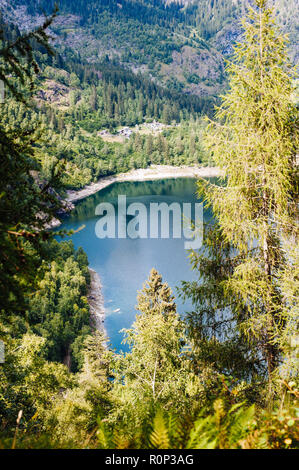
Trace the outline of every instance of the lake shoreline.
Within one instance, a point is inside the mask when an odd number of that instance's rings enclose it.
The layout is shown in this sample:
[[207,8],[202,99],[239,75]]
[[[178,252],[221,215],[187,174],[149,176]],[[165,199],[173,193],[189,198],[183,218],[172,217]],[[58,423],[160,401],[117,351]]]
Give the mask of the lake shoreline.
[[[65,211],[65,215],[75,208],[74,203],[84,199],[100,191],[117,182],[137,182],[181,178],[185,177],[190,178],[206,178],[219,177],[221,174],[221,170],[217,167],[196,167],[184,166],[176,167],[169,165],[153,165],[145,169],[136,169],[128,172],[100,178],[97,182],[87,185],[83,188],[78,190],[67,190],[66,193],[65,204],[69,206],[70,210]],[[58,228],[62,223],[58,218],[53,218],[50,224],[45,227],[48,229]]]
[[[80,190],[68,190],[66,201],[74,208],[74,203],[88,197],[117,182],[152,181],[156,180],[171,179],[186,177],[191,178],[199,178],[218,177],[221,173],[217,167],[177,167],[162,165],[157,165],[144,169],[136,169],[129,172],[102,178],[95,183],[90,184]],[[101,279],[98,273],[89,267],[89,271],[91,279],[88,294],[88,301],[90,308],[90,318],[92,328],[101,331],[106,334],[104,323],[105,321],[105,310]],[[61,223],[58,219],[54,219],[52,227],[58,227]]]
[[90,184],[79,190],[68,190],[66,200],[69,203],[74,203],[96,193],[109,186],[117,182],[136,181],[150,181],[162,179],[187,177],[190,178],[200,178],[219,177],[221,173],[218,167],[196,167],[184,166],[176,167],[168,165],[152,165],[151,167],[144,169],[137,169],[129,171],[129,172],[101,178],[96,182]]

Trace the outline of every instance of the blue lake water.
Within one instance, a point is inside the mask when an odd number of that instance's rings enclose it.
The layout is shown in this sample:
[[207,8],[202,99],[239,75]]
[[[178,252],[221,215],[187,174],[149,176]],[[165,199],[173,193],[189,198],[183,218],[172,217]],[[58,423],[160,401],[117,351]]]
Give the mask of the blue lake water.
[[[126,350],[127,346],[122,344],[123,336],[120,330],[131,326],[137,313],[135,308],[137,291],[141,289],[153,267],[159,271],[171,287],[176,296],[176,286],[180,285],[180,280],[191,280],[197,278],[191,270],[188,260],[188,252],[184,247],[184,239],[175,239],[171,237],[167,239],[140,239],[117,239],[100,239],[96,236],[95,227],[100,216],[94,214],[96,206],[103,202],[109,202],[113,204],[117,213],[117,201],[119,195],[126,195],[128,205],[134,202],[143,203],[148,209],[151,202],[165,202],[169,205],[173,202],[186,203],[193,203],[199,202],[195,194],[196,190],[196,180],[188,178],[179,178],[155,181],[116,183],[78,203],[72,213],[64,219],[63,224],[59,229],[77,229],[83,225],[86,227],[71,237],[76,248],[82,246],[88,256],[90,267],[99,274],[103,287],[103,293],[105,301],[105,328],[110,340],[111,346],[117,350]],[[190,304],[183,304],[182,300],[177,298],[178,313],[183,314],[191,308]],[[210,220],[211,216],[209,211],[204,210],[204,221]]]

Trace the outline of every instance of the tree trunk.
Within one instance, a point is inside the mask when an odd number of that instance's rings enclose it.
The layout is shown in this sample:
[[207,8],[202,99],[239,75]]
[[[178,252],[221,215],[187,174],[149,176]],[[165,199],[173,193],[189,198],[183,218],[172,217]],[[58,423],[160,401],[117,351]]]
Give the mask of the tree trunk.
[[[273,312],[271,312],[271,306],[265,305],[267,316],[267,322],[265,340],[265,352],[268,372],[269,382],[271,382],[272,375],[275,368],[277,360],[276,355],[276,350],[275,346],[271,342],[271,338],[273,334],[274,328],[274,323]],[[263,195],[263,203],[264,227],[263,248],[264,270],[265,276],[269,285],[269,288],[272,289],[272,278],[270,258],[269,247],[269,228],[268,224],[269,216],[269,207],[267,193],[264,188]],[[263,182],[265,188],[265,179]]]

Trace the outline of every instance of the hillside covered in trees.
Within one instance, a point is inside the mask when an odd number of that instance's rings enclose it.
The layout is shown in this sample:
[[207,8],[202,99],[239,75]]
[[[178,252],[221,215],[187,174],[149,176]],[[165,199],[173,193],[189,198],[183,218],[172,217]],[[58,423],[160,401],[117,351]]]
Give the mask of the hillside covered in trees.
[[[96,63],[108,56],[134,72],[139,71],[157,83],[177,91],[182,91],[200,96],[216,96],[225,86],[224,60],[232,54],[234,44],[241,34],[239,20],[251,3],[247,0],[198,0],[188,1],[140,0],[136,1],[96,0],[83,1],[59,0],[60,14],[51,26],[50,30],[57,46],[63,56],[73,55],[89,63]],[[6,19],[16,22],[21,30],[31,28],[42,22],[42,12],[49,14],[53,11],[55,0],[13,0],[9,2],[1,0],[2,7]],[[298,1],[274,0],[273,4],[277,18],[285,33],[289,33],[290,43],[289,51],[294,63],[298,63]]]
[[[56,29],[51,2],[27,2],[28,10],[16,10],[21,15],[35,15],[37,5],[49,14],[41,25],[25,33],[7,19],[9,7],[4,1],[0,27],[0,76],[5,88],[0,117],[0,408],[0,449],[55,449],[298,449],[298,299],[299,295],[298,230],[298,100],[296,96],[296,74],[287,52],[287,43],[266,0],[256,0],[243,19],[239,42],[226,68],[225,91],[220,98],[189,94],[187,88],[173,83],[165,88],[165,79],[154,80],[123,64],[140,65],[145,55],[154,73],[182,48],[209,49],[226,20],[228,29],[243,4],[226,2],[155,2],[61,1],[61,19],[75,15],[80,35],[89,30],[91,35],[113,46],[137,39],[136,50],[124,50],[118,60],[107,51],[95,62],[89,49],[76,55],[65,37],[63,45],[49,41],[49,30],[61,37],[62,31]],[[87,256],[70,241],[57,241],[49,226],[53,218],[65,210],[63,197],[67,188],[79,188],[103,176],[159,163],[174,165],[203,165],[212,162],[221,169],[221,185],[203,179],[197,183],[198,192],[214,215],[214,224],[205,226],[203,248],[189,252],[190,266],[197,279],[189,282],[182,279],[179,294],[193,305],[188,314],[178,311],[176,300],[167,281],[153,268],[137,297],[136,321],[123,332],[128,352],[118,353],[109,348],[109,338],[94,327],[88,297],[91,282]],[[159,120],[159,132],[142,132],[143,126]],[[130,137],[119,140],[119,131],[124,125],[131,130]],[[206,20],[217,5],[222,7],[213,22]],[[287,25],[290,20],[284,1],[279,3]],[[198,32],[184,43],[189,26]],[[11,6],[17,8],[25,2],[15,1]],[[74,234],[57,231],[61,237]]]
[[[35,85],[36,92],[30,108],[8,96],[2,107],[2,118],[4,126],[8,128],[12,126],[24,128],[33,127],[39,122],[41,131],[38,143],[42,167],[41,178],[48,179],[55,165],[65,166],[61,183],[56,178],[55,189],[61,192],[63,188],[79,188],[102,177],[136,168],[145,168],[151,164],[172,164],[177,165],[207,163],[206,156],[199,142],[199,135],[204,126],[201,119],[201,115],[211,113],[215,99],[183,94],[177,91],[163,88],[142,75],[137,75],[106,57],[100,63],[92,65],[73,57],[64,58],[59,54],[49,55],[46,49],[37,45],[34,53],[36,62],[40,69]],[[7,25],[2,21],[5,41],[12,41],[21,36],[19,29],[12,24]],[[164,127],[164,132],[149,133],[139,131],[138,126],[156,121],[161,122]],[[131,139],[117,139],[117,133],[125,126],[130,126],[132,134]],[[111,139],[102,137],[104,131],[112,135]]]

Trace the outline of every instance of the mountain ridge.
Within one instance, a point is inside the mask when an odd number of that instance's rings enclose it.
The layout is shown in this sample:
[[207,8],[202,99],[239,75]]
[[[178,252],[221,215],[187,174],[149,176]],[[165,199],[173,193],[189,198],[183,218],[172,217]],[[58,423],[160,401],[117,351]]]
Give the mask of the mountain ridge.
[[[224,68],[225,60],[232,52],[234,43],[240,39],[241,32],[239,21],[249,2],[245,0],[93,0],[87,2],[80,0],[60,0],[60,11],[51,29],[51,33],[62,56],[71,50],[83,60],[89,63],[101,62],[105,56],[118,60],[120,64],[136,73],[140,72],[160,85],[177,91],[200,96],[217,96],[226,85]],[[20,29],[30,29],[41,23],[43,16],[41,12],[49,13],[53,10],[55,2],[51,0],[11,0],[0,0],[0,7],[7,19],[16,22]],[[291,58],[296,64],[299,60],[299,46],[295,34],[298,29],[298,7],[295,0],[279,0],[274,3],[283,30],[290,33],[291,49]]]

